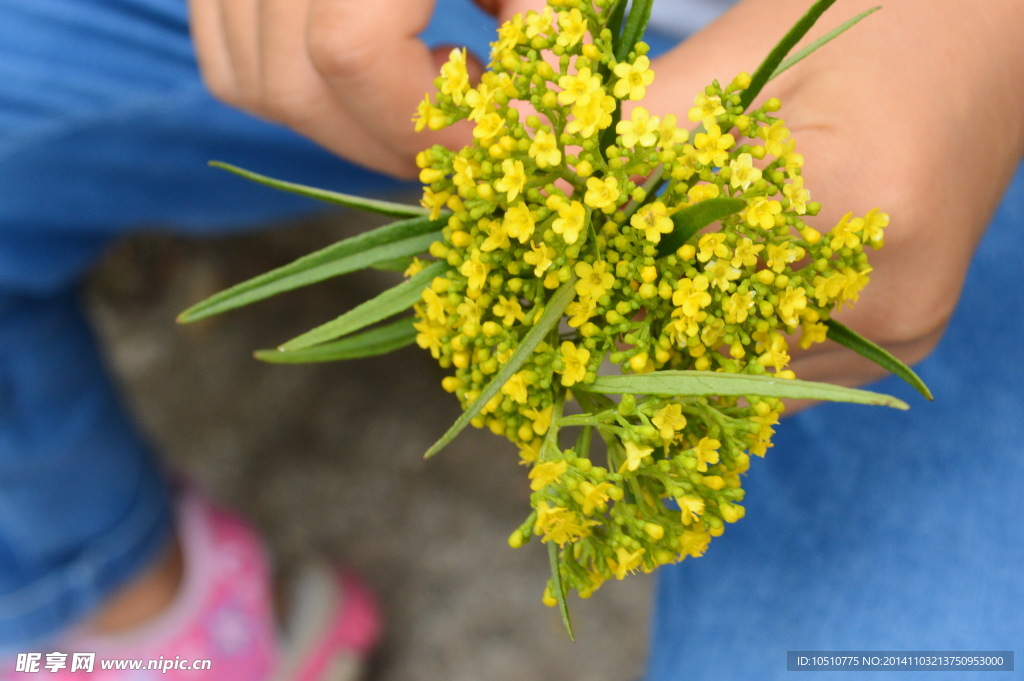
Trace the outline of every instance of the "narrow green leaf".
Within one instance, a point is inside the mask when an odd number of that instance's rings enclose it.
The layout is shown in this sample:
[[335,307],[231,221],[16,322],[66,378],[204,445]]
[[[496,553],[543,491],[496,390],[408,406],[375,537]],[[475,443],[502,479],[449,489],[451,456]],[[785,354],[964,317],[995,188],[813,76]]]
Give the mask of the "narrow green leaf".
[[653,4],[653,0],[633,0],[620,41],[615,51],[616,61],[623,61],[642,37],[650,18]]
[[721,197],[703,201],[675,212],[671,217],[674,224],[674,230],[663,237],[659,243],[657,253],[659,258],[673,253],[702,228],[714,222],[739,212],[747,205],[742,199]]
[[565,587],[562,580],[558,562],[558,546],[553,542],[548,542],[549,565],[551,569],[553,586],[562,621],[571,640],[575,640],[566,600]]
[[425,252],[433,242],[441,238],[438,221],[418,218],[393,223],[339,242],[280,267],[221,291],[182,312],[177,319],[181,323],[192,322],[250,304],[281,293],[313,284],[327,279],[410,256],[419,255]]
[[359,330],[407,309],[419,300],[424,289],[438,276],[448,269],[449,265],[443,261],[438,261],[431,264],[407,280],[360,304],[333,320],[317,327],[281,345],[279,349],[284,352],[300,350],[331,341]]
[[477,398],[459,417],[439,440],[432,445],[425,454],[425,459],[433,456],[453,440],[480,412],[487,403],[522,365],[533,351],[541,342],[549,331],[556,326],[567,306],[575,294],[574,287],[578,277],[573,276],[556,290],[548,302],[541,316],[524,337],[515,351],[508,361],[483,389]]
[[776,78],[782,73],[839,36],[868,16],[881,9],[881,6],[876,6],[861,13],[834,29],[783,61],[770,76],[769,80]]
[[260,350],[254,353],[256,359],[270,363],[281,364],[296,364],[347,360],[382,355],[414,343],[417,333],[413,326],[414,318],[406,317],[374,329],[349,336],[337,341],[314,346],[307,349],[287,352],[278,349]]
[[405,272],[413,262],[414,258],[410,256],[379,263],[373,266],[373,269],[384,271]]
[[209,165],[235,174],[257,183],[277,189],[333,204],[393,217],[412,217],[429,215],[430,211],[423,207],[350,195],[271,178],[233,165],[217,161],[210,161]]
[[619,0],[611,9],[605,26],[611,31],[613,38],[613,52],[617,49],[621,39],[623,21],[625,17],[625,11],[628,4],[628,0]]
[[906,403],[892,396],[830,384],[752,375],[704,371],[670,371],[666,370],[634,375],[600,376],[591,384],[574,386],[574,391],[584,390],[609,394],[634,394],[696,396],[755,396],[833,401],[886,406],[904,410],[910,408]]
[[834,4],[835,0],[817,0],[810,8],[792,27],[772,50],[765,59],[758,67],[752,76],[750,85],[743,93],[740,100],[740,105],[744,111],[748,108],[770,79],[772,75],[788,54],[807,33],[826,10]]
[[920,377],[908,366],[879,346],[868,340],[837,321],[831,319],[824,321],[828,329],[827,338],[856,352],[886,370],[902,379],[916,390],[928,400],[934,400],[933,396],[929,389]]

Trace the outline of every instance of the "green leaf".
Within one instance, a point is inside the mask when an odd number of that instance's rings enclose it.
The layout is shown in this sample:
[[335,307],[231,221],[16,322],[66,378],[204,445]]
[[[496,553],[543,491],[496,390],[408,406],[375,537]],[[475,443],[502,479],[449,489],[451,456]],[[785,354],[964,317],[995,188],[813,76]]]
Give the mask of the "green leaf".
[[916,390],[928,400],[934,400],[933,396],[929,389],[920,377],[908,366],[879,346],[873,343],[837,321],[831,319],[824,321],[828,329],[827,338],[856,352],[886,370],[902,379]]
[[659,243],[657,253],[659,258],[673,253],[702,228],[714,222],[734,214],[745,208],[746,204],[742,199],[721,197],[706,200],[679,210],[670,217],[675,225],[673,231],[663,237]]
[[284,352],[300,350],[334,340],[394,315],[409,308],[419,300],[424,289],[438,276],[450,268],[445,261],[438,261],[431,264],[407,280],[360,304],[333,320],[317,327],[281,345],[279,349]]
[[384,271],[404,272],[412,265],[414,258],[413,256],[408,256],[375,264],[372,269]]
[[625,24],[621,38],[615,50],[615,61],[622,61],[627,58],[629,53],[641,39],[651,16],[653,0],[633,0]]
[[574,287],[578,277],[572,276],[569,280],[560,286],[548,301],[541,316],[524,337],[515,351],[508,361],[483,389],[475,401],[470,405],[465,410],[440,439],[431,446],[425,454],[425,459],[433,456],[453,440],[480,412],[487,403],[522,365],[533,351],[541,342],[549,331],[557,325],[565,309],[575,294]]
[[868,16],[881,9],[880,5],[862,12],[813,42],[793,55],[785,59],[772,73],[769,80],[776,78],[782,73],[839,36]]
[[617,48],[621,41],[622,27],[628,0],[618,0],[610,10],[606,24],[606,27],[611,31],[613,38],[613,53]]
[[558,548],[555,542],[548,542],[549,565],[551,569],[553,586],[562,621],[571,640],[575,640],[566,600],[565,587],[562,580],[558,562]]
[[189,323],[255,302],[281,293],[313,284],[330,278],[425,252],[433,242],[441,238],[441,231],[435,231],[442,221],[416,218],[396,222],[344,240],[215,294],[184,311],[178,317],[179,323]]
[[417,333],[413,326],[414,318],[406,317],[382,326],[329,343],[314,346],[306,349],[287,352],[278,349],[260,350],[254,353],[256,359],[270,363],[285,364],[313,363],[354,359],[382,355],[409,345],[415,342]]
[[772,50],[751,77],[751,84],[743,93],[740,100],[740,106],[744,111],[748,108],[770,79],[772,75],[792,49],[807,33],[826,10],[834,4],[835,0],[817,0],[811,7],[792,27]]
[[209,165],[235,174],[257,183],[277,189],[333,204],[393,217],[412,217],[429,215],[430,211],[423,207],[394,202],[364,198],[280,180],[246,170],[233,165],[217,161],[211,161]]
[[904,410],[910,408],[905,402],[887,395],[829,384],[771,377],[706,371],[670,371],[666,370],[634,375],[600,376],[591,384],[574,386],[574,391],[584,390],[599,393],[692,396],[753,396],[834,401],[886,406]]

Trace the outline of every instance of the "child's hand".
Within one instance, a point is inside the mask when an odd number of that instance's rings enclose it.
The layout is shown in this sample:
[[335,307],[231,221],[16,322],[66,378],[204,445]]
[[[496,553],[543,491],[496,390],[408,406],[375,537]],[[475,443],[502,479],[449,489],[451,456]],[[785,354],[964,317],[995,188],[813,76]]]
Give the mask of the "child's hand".
[[[823,232],[835,225],[846,209],[860,215],[877,206],[891,215],[884,248],[872,255],[872,281],[853,310],[842,311],[837,318],[908,362],[922,359],[936,345],[954,308],[975,246],[1024,152],[1024,51],[1019,31],[1024,24],[1024,4],[1016,0],[885,0],[883,9],[768,85],[763,94],[781,99],[781,114],[805,158],[804,176],[812,198],[824,207],[815,225]],[[653,113],[674,112],[685,115],[695,92],[714,77],[726,83],[739,71],[752,71],[774,43],[809,5],[808,0],[745,1],[700,33],[651,65],[657,76],[643,105]],[[801,378],[854,385],[879,377],[881,369],[834,344],[816,344],[813,351],[794,355],[793,371]],[[839,0],[815,28],[815,37],[875,4],[874,0]]]
[[[435,3],[422,0],[190,0],[192,30],[202,76],[213,94],[224,102],[296,130],[343,157],[373,169],[401,177],[414,177],[417,171],[413,159],[418,151],[434,142],[458,147],[470,139],[469,128],[457,127],[428,135],[415,133],[409,120],[432,83],[449,50],[432,51],[416,37],[427,26]],[[501,19],[521,11],[544,6],[543,0],[492,0],[478,3]]]

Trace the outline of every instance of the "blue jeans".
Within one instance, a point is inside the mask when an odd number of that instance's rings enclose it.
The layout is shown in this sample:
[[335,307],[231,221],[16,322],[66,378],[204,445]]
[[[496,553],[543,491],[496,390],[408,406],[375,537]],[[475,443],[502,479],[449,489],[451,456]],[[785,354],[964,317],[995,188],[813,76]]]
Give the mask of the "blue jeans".
[[[78,306],[78,280],[111,239],[140,228],[169,224],[182,233],[205,234],[248,228],[316,209],[315,202],[250,185],[205,166],[208,159],[220,159],[296,181],[357,193],[383,191],[397,184],[347,164],[286,130],[256,120],[212,101],[197,77],[183,0],[5,0],[0,22],[0,650],[19,648],[50,635],[94,608],[111,590],[138,572],[167,541],[170,529],[168,494],[160,467],[122,409]],[[432,44],[464,43],[485,56],[494,24],[466,0],[443,0],[425,37]]]

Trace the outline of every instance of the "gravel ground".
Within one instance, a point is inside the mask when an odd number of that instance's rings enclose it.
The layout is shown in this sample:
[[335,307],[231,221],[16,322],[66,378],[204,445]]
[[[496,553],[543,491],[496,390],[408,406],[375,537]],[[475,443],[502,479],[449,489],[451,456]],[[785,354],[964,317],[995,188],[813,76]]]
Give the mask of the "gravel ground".
[[89,307],[126,396],[155,445],[173,469],[202,480],[214,495],[239,509],[261,527],[285,564],[316,555],[336,558],[358,568],[377,590],[386,613],[386,636],[369,678],[375,681],[465,681],[544,680],[631,681],[639,676],[645,656],[651,581],[645,575],[608,585],[589,601],[571,600],[578,641],[570,643],[555,612],[539,603],[547,572],[546,552],[537,541],[519,550],[508,549],[505,538],[524,519],[530,490],[512,447],[488,433],[471,429],[429,463],[420,456],[458,414],[454,399],[439,388],[441,373],[426,353],[411,347],[384,358],[318,366],[270,366],[251,359],[251,350],[272,346],[334,316],[389,283],[390,273],[359,274],[184,328],[174,324],[175,314],[205,295],[373,224],[362,216],[334,215],[250,236],[198,241],[152,235],[137,238],[114,249],[88,284]]

